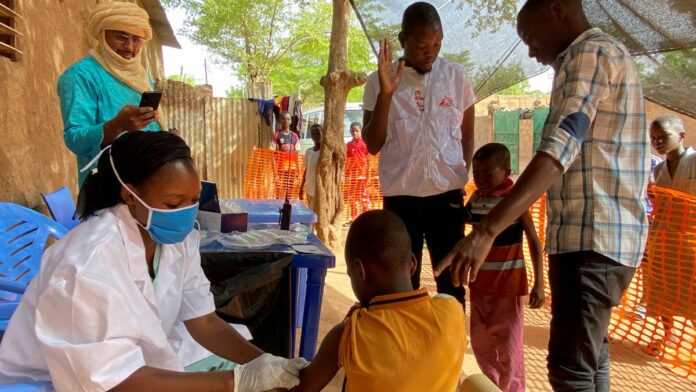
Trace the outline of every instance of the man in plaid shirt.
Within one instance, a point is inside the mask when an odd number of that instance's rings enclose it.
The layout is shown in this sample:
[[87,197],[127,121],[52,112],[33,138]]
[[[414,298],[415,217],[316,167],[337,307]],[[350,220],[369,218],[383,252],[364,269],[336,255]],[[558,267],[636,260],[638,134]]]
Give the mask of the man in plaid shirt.
[[529,48],[530,57],[555,69],[555,77],[549,115],[538,152],[509,195],[492,210],[476,230],[460,242],[440,266],[436,273],[451,263],[454,285],[474,280],[497,235],[528,209],[531,204],[547,191],[548,211],[547,250],[549,256],[549,274],[552,293],[552,315],[548,362],[549,379],[554,391],[609,391],[609,359],[607,333],[612,307],[617,305],[641,260],[647,239],[646,192],[650,174],[649,136],[646,128],[643,97],[638,72],[627,49],[608,34],[591,27],[583,11],[581,0],[528,0],[518,16],[518,33]]

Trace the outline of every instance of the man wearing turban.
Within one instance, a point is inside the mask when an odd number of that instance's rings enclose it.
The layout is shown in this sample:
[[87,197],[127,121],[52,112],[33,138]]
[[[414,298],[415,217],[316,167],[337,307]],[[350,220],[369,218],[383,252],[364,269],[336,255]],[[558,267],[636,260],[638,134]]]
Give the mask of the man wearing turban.
[[[153,83],[141,60],[141,52],[144,44],[153,37],[147,12],[134,3],[115,1],[101,3],[92,12],[88,20],[87,33],[92,49],[87,56],[70,66],[59,78],[58,88],[64,125],[64,139],[67,147],[77,155],[78,167],[82,168],[96,156],[102,147],[110,144],[121,132],[138,131],[157,131],[163,129],[158,112],[150,108],[137,108],[142,92],[153,89]],[[80,186],[89,172],[78,172]]]

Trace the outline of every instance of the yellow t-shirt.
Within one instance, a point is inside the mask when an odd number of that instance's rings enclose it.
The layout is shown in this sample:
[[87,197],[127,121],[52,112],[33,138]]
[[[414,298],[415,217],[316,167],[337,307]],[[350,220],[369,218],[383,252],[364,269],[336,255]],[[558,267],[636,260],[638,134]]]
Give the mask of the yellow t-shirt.
[[339,348],[339,365],[344,368],[346,375],[346,391],[365,392],[386,390],[404,392],[451,392],[456,390],[466,347],[465,315],[462,305],[453,297],[442,295],[431,297],[425,289],[377,297],[367,307],[355,306],[347,317]]

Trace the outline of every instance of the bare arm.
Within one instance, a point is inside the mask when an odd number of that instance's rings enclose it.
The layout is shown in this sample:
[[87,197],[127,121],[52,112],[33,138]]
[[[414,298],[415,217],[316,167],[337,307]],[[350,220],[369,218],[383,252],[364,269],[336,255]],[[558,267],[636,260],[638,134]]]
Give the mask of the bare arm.
[[344,325],[342,322],[331,330],[323,341],[316,356],[311,364],[300,372],[300,385],[291,391],[295,392],[320,392],[331,380],[335,375],[339,368],[338,363],[338,355],[340,340],[343,333]]
[[225,392],[232,392],[235,390],[233,372],[210,372],[188,373],[171,371],[147,367],[142,367],[132,374],[120,384],[111,390],[111,392],[130,392],[153,391],[183,392],[196,391]]
[[531,216],[529,212],[527,212],[521,216],[521,220],[530,251],[533,264],[534,276],[534,284],[530,294],[530,308],[538,308],[542,306],[545,300],[544,285],[544,277],[543,250]]
[[365,111],[363,120],[365,125],[363,131],[366,144],[368,148],[368,152],[373,155],[378,154],[386,141],[388,122],[388,116],[391,104],[392,95],[386,95],[380,92],[377,98],[377,102],[373,112],[369,111]]
[[304,190],[306,179],[307,170],[306,167],[303,173],[301,184],[299,190],[299,196],[300,200],[303,200],[304,198]]
[[474,281],[482,264],[492,245],[494,239],[507,227],[526,212],[531,204],[537,200],[563,174],[563,169],[556,159],[540,151],[532,160],[515,185],[509,195],[505,198],[483,218],[480,224],[446,256],[435,271],[437,276],[452,264],[453,283],[459,287],[469,281]]
[[610,97],[611,84],[610,75],[620,73],[613,70],[612,60],[598,47],[589,46],[584,50],[573,55],[563,67],[562,73],[566,75],[565,80],[558,79],[558,88],[563,88],[564,99],[554,104],[554,123],[547,122],[539,151],[522,175],[510,194],[489,213],[472,233],[460,242],[450,254],[442,261],[436,275],[451,263],[454,285],[462,285],[467,278],[471,281],[475,280],[478,272],[493,243],[493,239],[513,221],[519,217],[565,172],[575,163],[581,153],[583,144],[591,130],[600,103]]
[[467,166],[467,170],[471,170],[471,166],[474,149],[475,139],[475,108],[472,104],[464,113],[463,121],[461,125],[462,143],[464,158]]
[[400,61],[397,69],[395,73],[391,71],[392,58],[389,44],[386,39],[380,42],[380,49],[378,57],[378,69],[380,88],[376,101],[374,109],[371,111],[366,110],[364,114],[363,125],[364,123],[363,136],[368,149],[369,153],[374,155],[378,154],[386,141],[388,122],[388,117],[391,105],[392,96],[398,87],[400,79],[404,66],[404,61]]
[[244,364],[260,356],[263,352],[258,348],[247,341],[232,327],[214,313],[211,313],[205,316],[190,320],[185,322],[186,328],[194,339],[205,348],[217,355],[239,364]]

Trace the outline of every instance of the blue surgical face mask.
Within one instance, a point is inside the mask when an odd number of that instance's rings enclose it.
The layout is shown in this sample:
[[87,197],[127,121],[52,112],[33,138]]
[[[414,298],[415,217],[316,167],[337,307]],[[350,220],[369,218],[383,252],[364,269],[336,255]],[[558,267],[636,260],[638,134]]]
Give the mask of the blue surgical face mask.
[[122,181],[115,167],[110,151],[109,152],[109,157],[112,168],[117,179],[125,189],[133,195],[148,211],[148,218],[145,226],[138,222],[150,235],[155,242],[162,244],[174,244],[183,242],[188,235],[193,230],[198,212],[198,203],[185,207],[171,210],[152,208],[146,203]]

